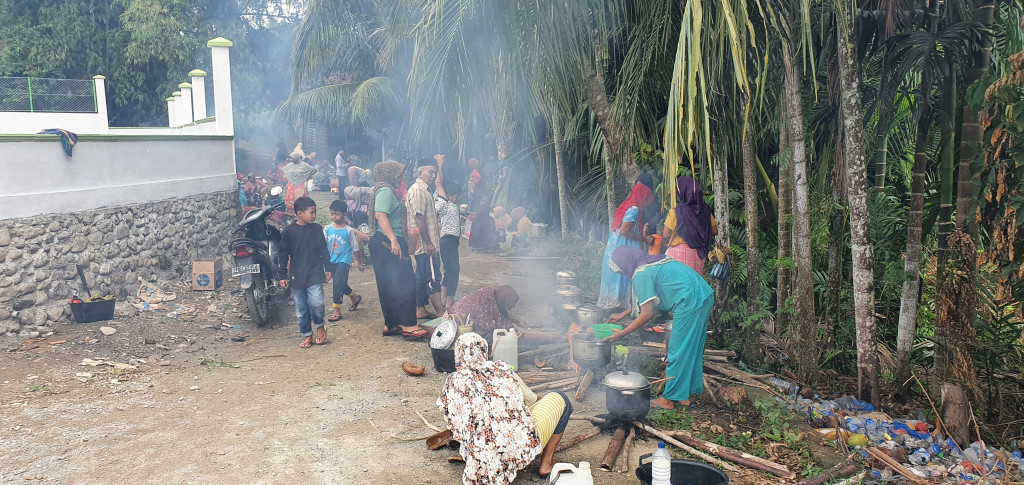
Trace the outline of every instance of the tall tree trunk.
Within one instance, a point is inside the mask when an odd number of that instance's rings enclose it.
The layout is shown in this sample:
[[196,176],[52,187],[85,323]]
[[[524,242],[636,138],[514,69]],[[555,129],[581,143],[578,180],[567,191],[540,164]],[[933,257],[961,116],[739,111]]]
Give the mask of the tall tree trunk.
[[562,239],[569,237],[569,228],[568,193],[566,179],[562,136],[560,114],[556,112],[552,116],[553,141],[554,145],[557,178],[558,198],[559,211],[561,226]]
[[587,65],[585,69],[584,91],[589,105],[601,129],[608,147],[611,151],[614,158],[622,163],[622,171],[626,178],[631,184],[640,173],[634,154],[627,144],[621,128],[614,123],[611,114],[611,107],[608,100],[602,66],[599,61],[593,66]]
[[[718,229],[718,233],[715,239],[715,244],[724,248],[731,247],[729,212],[728,179],[728,168],[727,157],[719,156],[712,160],[712,191],[714,195],[714,211]],[[713,280],[715,302],[710,323],[713,335],[721,335],[726,331],[721,322],[721,316],[729,307],[728,303],[731,299],[733,272],[729,272],[728,278],[724,281],[716,279]]]
[[[840,309],[841,295],[844,284],[845,246],[847,235],[848,210],[847,205],[847,164],[846,157],[847,151],[841,104],[842,94],[837,91],[829,95],[831,109],[837,114],[835,130],[834,159],[831,170],[832,207],[829,211],[829,234],[827,275],[828,279],[825,300],[822,311],[825,323],[823,337],[822,352],[828,352],[837,346],[836,330],[842,318]],[[830,89],[838,90],[840,74],[838,63],[830,63],[827,76]]]
[[778,168],[777,243],[777,272],[776,289],[777,309],[776,313],[775,334],[780,335],[785,334],[789,329],[791,318],[791,309],[789,305],[789,300],[792,293],[792,259],[793,255],[792,232],[792,159],[790,155],[790,146],[787,125],[789,121],[787,98],[783,90],[783,100],[781,113],[783,120],[779,135],[779,143],[780,163]]
[[883,115],[880,120],[880,124],[884,124],[878,131],[876,135],[875,158],[874,188],[878,189],[884,189],[885,185],[888,149],[888,132],[889,124],[887,115]]
[[[748,315],[760,315],[761,307],[760,252],[759,253],[760,225],[758,207],[758,197],[756,157],[756,151],[753,138],[753,127],[750,118],[752,107],[749,93],[743,92],[743,105],[747,120],[743,128],[742,147],[744,191],[744,209],[745,213],[747,278],[746,292]],[[744,333],[744,359],[758,361],[760,343],[758,337],[760,331],[757,325],[750,323]]]
[[[922,80],[920,91],[920,105],[922,110],[918,122],[911,186],[911,196],[908,213],[905,261],[905,278],[902,289],[897,339],[897,359],[895,378],[897,397],[904,398],[908,391],[908,379],[910,375],[910,357],[916,332],[916,323],[920,293],[920,263],[922,255],[924,194],[926,186],[927,154],[932,118],[931,100],[932,82],[930,75],[925,74]],[[938,27],[938,0],[929,0],[925,28],[934,34]]]
[[615,188],[615,174],[614,165],[612,159],[612,154],[606,137],[604,137],[602,156],[604,165],[606,197],[609,225],[613,221],[613,217],[619,203]]
[[[926,181],[927,151],[931,121],[931,114],[926,97],[922,102],[923,112],[918,122],[911,188],[911,195],[907,225],[907,235],[904,270],[905,274],[902,290],[896,347],[897,351],[897,364],[895,374],[895,380],[899,396],[906,396],[907,390],[906,382],[910,375],[910,355],[916,333],[916,322],[920,289],[920,264],[922,253],[922,237],[923,212]],[[929,82],[926,88],[930,90]]]
[[802,81],[797,71],[790,44],[784,40],[782,49],[785,67],[785,83],[789,138],[792,148],[793,197],[793,234],[795,271],[794,304],[794,322],[796,330],[792,345],[799,379],[809,384],[817,380],[818,368],[817,324],[815,310],[810,230],[808,166],[803,121],[800,87]]
[[[984,128],[981,122],[982,114],[965,103],[961,127],[961,140],[958,179],[956,217],[956,226],[976,239],[978,231],[976,218],[973,210],[978,186],[974,181],[971,166],[984,139]],[[992,49],[990,35],[982,34],[980,41],[980,50],[975,53],[964,77],[964,85],[968,88],[982,77],[984,73],[989,67]],[[989,27],[993,21],[995,10],[995,0],[974,0],[973,20],[985,28]]]
[[[939,166],[940,202],[938,218],[936,288],[940,289],[947,285],[946,267],[950,256],[949,247],[949,239],[954,230],[952,217],[954,202],[954,172],[955,132],[953,127],[956,105],[956,89],[955,80],[947,77],[942,83],[942,116],[938,117],[942,130],[942,143]],[[948,321],[937,318],[935,322],[935,332],[934,339],[936,344],[933,368],[938,379],[933,390],[938,391],[937,384],[945,381],[951,374],[945,349],[948,345]]]
[[837,21],[839,25],[838,56],[840,75],[841,106],[847,150],[848,192],[850,215],[854,300],[857,341],[858,391],[860,398],[880,407],[879,375],[876,336],[876,323],[874,317],[874,288],[873,259],[869,229],[867,165],[864,138],[863,113],[861,101],[861,91],[860,68],[853,31],[855,5],[851,2],[837,3]]

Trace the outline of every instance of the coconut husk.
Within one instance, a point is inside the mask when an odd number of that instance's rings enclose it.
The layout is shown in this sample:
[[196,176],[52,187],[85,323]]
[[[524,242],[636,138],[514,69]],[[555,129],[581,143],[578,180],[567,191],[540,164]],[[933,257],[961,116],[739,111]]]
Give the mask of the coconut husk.
[[417,365],[410,362],[403,362],[401,366],[403,371],[407,374],[411,376],[419,376],[424,373],[425,367],[421,365]]

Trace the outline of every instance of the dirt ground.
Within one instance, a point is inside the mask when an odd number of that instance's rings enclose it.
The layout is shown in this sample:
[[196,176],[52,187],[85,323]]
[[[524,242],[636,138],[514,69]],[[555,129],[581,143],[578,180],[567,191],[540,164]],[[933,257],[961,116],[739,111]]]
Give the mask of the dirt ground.
[[[52,334],[30,342],[7,341],[0,363],[0,483],[31,480],[62,483],[338,483],[459,484],[462,466],[446,463],[455,450],[428,451],[422,439],[434,433],[416,413],[434,425],[444,424],[435,402],[446,375],[434,371],[427,342],[381,336],[382,321],[372,270],[351,272],[351,286],[365,298],[358,311],[345,313],[343,320],[328,327],[328,344],[300,350],[300,337],[291,304],[286,300],[273,307],[274,323],[260,329],[247,317],[236,281],[228,276],[220,292],[194,292],[185,288],[186,281],[163,283],[179,297],[169,304],[186,307],[177,316],[167,316],[172,309],[139,313],[126,302],[119,302],[116,318],[110,322],[59,325]],[[511,284],[522,296],[514,314],[534,326],[552,325],[549,307],[558,263],[550,261],[511,262],[494,255],[478,255],[463,249],[460,295],[490,284]],[[611,435],[609,431],[555,456],[559,462],[592,462],[596,484],[638,483],[634,475],[596,471]],[[603,388],[595,384],[582,403],[574,403],[578,416],[605,413]],[[405,359],[428,366],[421,377],[406,376],[399,367]],[[594,429],[588,422],[572,420],[565,434],[566,440]],[[521,473],[516,483],[542,483],[535,464]],[[766,477],[750,473],[732,477],[733,483],[776,482]],[[656,449],[656,440],[638,441],[631,460]],[[101,325],[116,328],[114,335],[103,335]]]

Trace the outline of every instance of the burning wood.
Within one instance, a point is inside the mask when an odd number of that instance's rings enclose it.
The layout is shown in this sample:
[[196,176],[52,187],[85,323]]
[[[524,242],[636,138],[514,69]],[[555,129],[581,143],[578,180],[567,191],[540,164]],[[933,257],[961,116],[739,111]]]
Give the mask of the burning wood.
[[575,394],[575,398],[577,402],[582,401],[585,395],[588,388],[593,380],[594,374],[593,370],[588,370],[586,374],[583,378],[578,387]]
[[696,438],[680,432],[666,432],[685,444],[695,447],[719,457],[740,465],[766,472],[782,478],[792,479],[797,476],[786,467],[747,453]]

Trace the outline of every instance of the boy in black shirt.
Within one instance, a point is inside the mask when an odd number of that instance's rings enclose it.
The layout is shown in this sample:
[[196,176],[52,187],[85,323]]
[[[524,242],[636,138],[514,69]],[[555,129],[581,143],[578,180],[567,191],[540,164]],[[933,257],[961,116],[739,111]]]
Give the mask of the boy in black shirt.
[[308,348],[314,343],[312,327],[316,329],[315,344],[326,344],[326,329],[324,325],[324,297],[323,284],[331,280],[330,265],[330,258],[322,226],[314,222],[316,215],[316,204],[310,197],[299,197],[294,203],[294,208],[297,218],[296,222],[286,227],[283,232],[280,253],[282,265],[279,271],[280,287],[291,290],[296,314],[304,340],[300,344],[300,348]]

